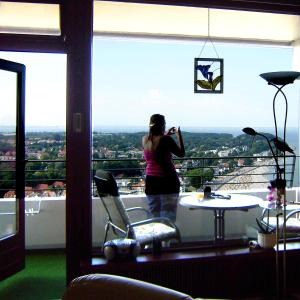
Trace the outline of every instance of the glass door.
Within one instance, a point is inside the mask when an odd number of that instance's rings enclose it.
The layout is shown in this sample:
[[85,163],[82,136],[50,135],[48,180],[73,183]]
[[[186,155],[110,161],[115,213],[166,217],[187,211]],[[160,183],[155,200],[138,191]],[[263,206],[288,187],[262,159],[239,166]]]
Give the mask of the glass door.
[[25,145],[24,141],[25,135],[24,123],[25,87],[25,66],[21,64],[5,60],[0,59],[0,163],[0,280],[9,276],[24,268],[25,262],[25,239],[24,216],[24,191]]

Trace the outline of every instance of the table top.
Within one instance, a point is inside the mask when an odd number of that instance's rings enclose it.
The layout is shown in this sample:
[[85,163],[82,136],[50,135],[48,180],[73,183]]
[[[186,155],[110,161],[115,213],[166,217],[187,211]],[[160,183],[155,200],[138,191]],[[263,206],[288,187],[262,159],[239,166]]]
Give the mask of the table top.
[[204,209],[215,210],[219,209],[226,210],[235,210],[248,209],[258,207],[263,200],[261,198],[254,196],[243,194],[231,194],[219,193],[225,196],[229,195],[232,197],[229,199],[222,199],[218,198],[212,199],[205,199],[203,193],[194,193],[190,195],[183,197],[179,200],[180,205],[190,208],[195,209]]
[[[274,202],[267,201],[264,201],[260,202],[259,206],[263,208],[271,210],[275,210],[277,209],[275,200]],[[300,209],[300,204],[295,204],[291,203],[290,205],[289,202],[286,206],[286,210],[289,211],[297,210]],[[283,209],[283,206],[279,208],[279,209]]]

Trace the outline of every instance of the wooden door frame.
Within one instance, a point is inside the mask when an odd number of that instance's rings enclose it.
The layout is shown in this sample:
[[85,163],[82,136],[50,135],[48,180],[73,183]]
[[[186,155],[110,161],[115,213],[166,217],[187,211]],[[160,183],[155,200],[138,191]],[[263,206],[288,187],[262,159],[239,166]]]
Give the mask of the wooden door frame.
[[25,129],[24,131],[25,118],[24,114],[25,108],[25,65],[6,60],[1,60],[1,70],[16,73],[16,87],[17,91],[16,98],[15,140],[15,149],[16,153],[15,162],[15,181],[16,185],[15,192],[16,196],[15,200],[16,204],[15,211],[15,220],[16,224],[15,233],[1,239],[0,246],[0,280],[5,278],[23,269],[25,265],[25,215],[24,211],[25,203],[24,205],[25,197],[24,191],[25,161]]

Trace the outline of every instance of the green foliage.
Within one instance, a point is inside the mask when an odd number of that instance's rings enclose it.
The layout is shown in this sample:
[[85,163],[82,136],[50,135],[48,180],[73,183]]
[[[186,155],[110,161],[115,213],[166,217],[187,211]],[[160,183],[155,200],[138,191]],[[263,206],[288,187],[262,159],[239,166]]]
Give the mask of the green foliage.
[[94,170],[103,169],[110,171],[111,171],[114,176],[124,175],[128,177],[139,176],[143,175],[142,174],[139,163],[138,161],[129,161],[126,160],[122,161],[103,161],[95,163]]
[[189,177],[190,185],[197,189],[201,188],[206,183],[204,182],[210,181],[213,179],[214,175],[214,173],[212,169],[210,168],[206,168],[202,169],[196,169],[190,170],[184,173],[184,177],[185,176]]
[[214,91],[219,83],[221,82],[222,76],[217,76],[212,82],[204,80],[197,80],[196,83],[203,89],[212,90]]
[[[259,153],[270,150],[265,139],[256,136],[253,142],[253,137],[243,134],[235,137],[231,134],[223,133],[207,133],[183,132],[184,143],[186,150],[186,157],[205,158],[204,160],[196,160],[185,161],[187,168],[195,169],[182,174],[185,176],[189,176],[192,186],[196,188],[202,187],[205,181],[210,181],[213,177],[213,168],[207,168],[217,165],[218,152],[225,149],[231,149],[230,156],[249,156],[249,158],[244,158],[246,165],[250,165],[254,162],[251,156],[255,153]],[[142,138],[148,132],[126,133],[109,133],[93,132],[93,159],[110,159],[114,158],[117,160],[98,161],[93,163],[93,170],[102,169],[111,170],[115,176],[137,177],[144,175],[141,169],[145,167],[145,162],[136,160],[129,161],[123,158],[143,159],[142,146]],[[65,162],[40,162],[39,159],[44,160],[65,160],[64,153],[66,146],[66,137],[64,132],[27,132],[26,137],[26,159],[33,161],[26,164],[26,185],[34,186],[40,183],[45,183],[45,179],[49,185],[56,180],[64,180],[65,175]],[[13,163],[8,163],[0,166],[0,189],[2,194],[13,187],[14,183],[14,172],[3,172],[3,170],[9,170],[14,171],[15,167]],[[15,136],[0,135],[0,154],[4,155],[7,151],[11,151],[15,146],[12,141]],[[237,160],[228,159],[222,159],[222,162],[228,162],[230,171],[236,167]],[[264,134],[270,138],[273,137],[268,134]],[[179,163],[184,161],[177,160]],[[176,140],[176,136],[172,137]]]
[[254,161],[252,158],[247,157],[245,158],[244,159],[245,165],[248,165],[246,166],[251,165],[252,165]]
[[6,153],[4,152],[10,151],[15,148],[12,146],[12,145],[5,142],[0,142],[0,152]]

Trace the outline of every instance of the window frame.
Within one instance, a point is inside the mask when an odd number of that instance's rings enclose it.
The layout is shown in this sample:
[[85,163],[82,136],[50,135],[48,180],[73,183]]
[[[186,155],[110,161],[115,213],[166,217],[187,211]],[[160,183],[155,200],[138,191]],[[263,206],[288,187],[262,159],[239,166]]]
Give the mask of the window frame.
[[[49,36],[10,34],[0,34],[1,39],[0,46],[0,51],[19,51],[63,53],[68,54],[67,81],[67,157],[68,161],[67,168],[67,199],[66,203],[67,225],[67,282],[80,274],[83,260],[91,257],[91,178],[90,174],[91,168],[91,71],[92,52],[91,48],[93,36],[92,32],[93,16],[93,0],[82,1],[54,0],[6,0],[13,2],[47,3],[54,4],[60,4],[61,18],[61,36]],[[141,0],[127,1],[122,2],[128,2],[203,7],[257,11],[300,15],[300,3],[296,0],[276,0],[272,3],[263,1],[237,0],[217,0],[213,2],[209,0],[198,1],[194,0],[182,1],[178,0],[174,1],[145,1]],[[82,123],[84,130],[79,133],[73,132],[73,125],[72,118],[74,113],[82,113],[84,117]],[[84,146],[77,150],[79,143]]]

